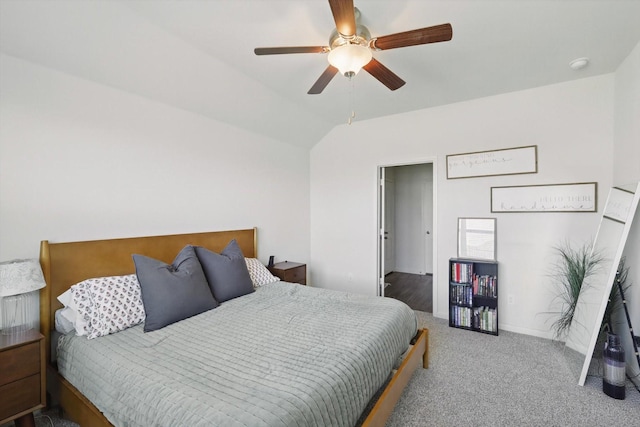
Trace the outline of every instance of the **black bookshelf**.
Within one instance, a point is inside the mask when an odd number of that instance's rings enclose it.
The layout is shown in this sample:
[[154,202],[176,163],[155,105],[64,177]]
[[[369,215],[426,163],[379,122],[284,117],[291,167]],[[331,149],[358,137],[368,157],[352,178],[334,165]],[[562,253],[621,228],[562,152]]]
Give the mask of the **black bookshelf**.
[[449,326],[498,336],[498,262],[490,261],[456,258],[451,258],[449,262]]

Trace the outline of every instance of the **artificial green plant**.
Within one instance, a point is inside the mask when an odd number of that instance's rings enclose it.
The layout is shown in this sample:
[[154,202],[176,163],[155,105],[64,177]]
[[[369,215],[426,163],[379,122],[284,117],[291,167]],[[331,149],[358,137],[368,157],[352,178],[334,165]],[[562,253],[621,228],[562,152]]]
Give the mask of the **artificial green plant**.
[[557,297],[561,302],[561,308],[556,319],[552,325],[556,339],[560,339],[564,337],[570,328],[580,294],[587,278],[596,272],[599,265],[604,259],[598,251],[594,251],[591,243],[586,243],[575,249],[567,241],[558,246],[554,247],[559,259],[554,265],[552,276],[560,284]]

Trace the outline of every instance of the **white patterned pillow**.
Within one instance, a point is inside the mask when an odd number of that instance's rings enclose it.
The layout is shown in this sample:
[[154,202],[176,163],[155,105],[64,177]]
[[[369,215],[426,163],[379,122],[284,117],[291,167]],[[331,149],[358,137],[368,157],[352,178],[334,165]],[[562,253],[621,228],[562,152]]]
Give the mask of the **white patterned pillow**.
[[78,318],[85,320],[79,323],[76,319],[76,330],[79,335],[87,335],[88,340],[120,331],[143,322],[145,318],[145,313],[141,295],[140,285],[135,274],[121,276],[114,276],[88,279],[72,287],[72,304],[77,307]]
[[258,259],[254,258],[245,258],[245,260],[254,288],[265,285],[266,284],[275,282],[280,280],[280,279],[271,274],[271,273]]
[[87,288],[87,282],[81,282],[74,285],[66,292],[57,298],[64,304],[72,310],[71,317],[77,335],[82,336],[87,336],[91,332],[90,323],[91,303]]

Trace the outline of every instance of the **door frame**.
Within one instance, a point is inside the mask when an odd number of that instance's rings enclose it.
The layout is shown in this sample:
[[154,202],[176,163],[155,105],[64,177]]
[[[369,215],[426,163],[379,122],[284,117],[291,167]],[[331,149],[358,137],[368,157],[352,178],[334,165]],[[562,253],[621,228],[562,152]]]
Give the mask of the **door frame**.
[[[395,268],[395,212],[388,209],[391,205],[395,206],[395,181],[389,178],[389,170],[385,169],[384,172],[384,186],[382,187],[384,190],[384,207],[385,211],[380,213],[384,216],[380,219],[385,223],[382,249],[384,250],[384,269],[383,276],[386,276],[391,270]],[[393,262],[387,265],[387,262],[393,257]],[[393,201],[387,205],[391,198]]]
[[437,187],[438,167],[437,158],[433,157],[421,159],[413,159],[410,161],[379,165],[377,167],[376,181],[377,205],[376,238],[377,244],[376,287],[376,295],[380,296],[384,296],[384,248],[383,240],[384,236],[384,191],[385,187],[384,183],[385,169],[389,167],[406,166],[429,163],[432,164],[433,184],[433,225],[432,229],[433,239],[433,273],[432,280],[433,314],[438,313],[438,265],[437,261],[438,257],[438,243]]

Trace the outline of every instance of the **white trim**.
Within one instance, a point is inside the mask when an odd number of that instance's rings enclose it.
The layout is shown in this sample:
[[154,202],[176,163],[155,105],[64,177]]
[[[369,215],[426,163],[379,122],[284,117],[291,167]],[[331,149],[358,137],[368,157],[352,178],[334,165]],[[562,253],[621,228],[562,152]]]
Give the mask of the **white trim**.
[[518,326],[506,325],[500,322],[500,331],[506,331],[542,338],[552,340],[554,339],[554,335],[553,331],[544,331],[531,329],[527,328],[523,328]]

